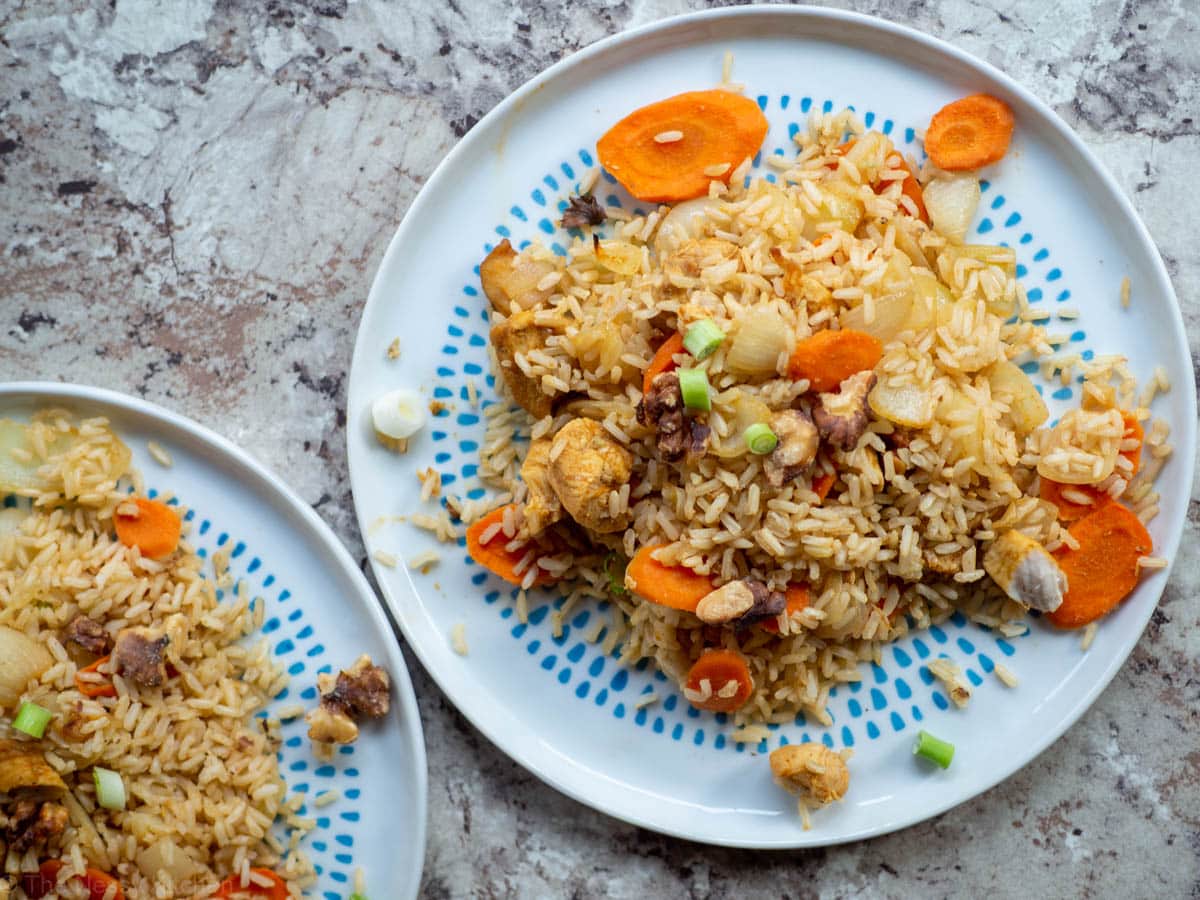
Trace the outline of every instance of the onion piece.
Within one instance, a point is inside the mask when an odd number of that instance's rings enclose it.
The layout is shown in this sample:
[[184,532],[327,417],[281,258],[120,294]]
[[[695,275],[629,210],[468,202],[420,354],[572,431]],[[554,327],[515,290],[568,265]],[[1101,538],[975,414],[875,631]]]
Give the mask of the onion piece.
[[1002,360],[992,365],[986,372],[993,396],[1009,405],[1008,417],[1016,433],[1022,436],[1030,433],[1042,425],[1049,417],[1048,408],[1029,377],[1014,363]]
[[13,705],[25,691],[28,684],[48,669],[53,664],[53,658],[45,647],[23,633],[0,625],[0,708],[7,708]]
[[163,837],[137,854],[135,860],[139,868],[147,878],[153,879],[159,871],[165,871],[169,873],[175,885],[180,886],[188,883],[202,874],[204,868],[189,858],[182,849],[171,838]]
[[880,381],[872,391],[868,398],[868,403],[875,414],[895,424],[912,428],[922,428],[928,426],[933,418],[935,399],[932,390],[913,384],[894,386],[885,381]]
[[753,425],[768,422],[772,413],[770,407],[758,397],[738,388],[732,388],[722,392],[714,397],[714,407],[721,415],[728,425],[728,433],[711,443],[711,451],[720,458],[732,458],[741,456],[749,452],[744,434]]
[[884,297],[874,301],[874,315],[870,323],[866,322],[866,313],[864,304],[844,312],[840,317],[841,328],[866,332],[884,343],[891,341],[900,333],[907,330],[912,314],[913,300],[911,292]]
[[947,175],[932,179],[924,188],[924,201],[935,230],[956,243],[963,243],[980,202],[981,193],[978,180],[970,175],[951,176]]
[[746,375],[773,375],[777,373],[780,356],[790,350],[793,343],[791,330],[781,316],[771,310],[759,309],[748,312],[741,318],[726,355],[725,364],[732,371]]
[[721,201],[717,198],[704,197],[676,204],[659,224],[655,238],[655,251],[661,255],[689,239],[698,239],[709,232],[712,221],[710,217],[711,211],[717,208]]

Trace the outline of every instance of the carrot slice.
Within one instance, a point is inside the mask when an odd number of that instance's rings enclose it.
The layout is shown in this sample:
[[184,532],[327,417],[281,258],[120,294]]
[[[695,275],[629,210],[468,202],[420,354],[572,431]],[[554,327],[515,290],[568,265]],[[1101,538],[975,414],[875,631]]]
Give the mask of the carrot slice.
[[223,900],[239,895],[245,895],[268,898],[268,900],[288,900],[289,894],[286,883],[281,877],[269,869],[261,868],[254,868],[250,871],[261,878],[270,880],[270,885],[252,885],[242,888],[240,875],[231,875],[221,883],[213,897]]
[[1070,526],[1069,531],[1079,545],[1078,549],[1063,548],[1055,554],[1068,583],[1067,591],[1060,606],[1046,617],[1059,628],[1076,628],[1094,621],[1111,611],[1136,587],[1140,574],[1138,559],[1153,552],[1153,541],[1145,527],[1135,514],[1119,503],[1108,502]]
[[933,163],[940,168],[949,171],[973,170],[996,162],[1003,158],[1008,150],[1014,127],[1014,117],[1011,109],[1004,101],[986,94],[975,94],[950,103],[933,116],[925,137],[925,149]]
[[177,512],[161,501],[138,497],[133,499],[139,510],[138,515],[114,515],[114,522],[118,538],[122,544],[130,547],[137,546],[144,557],[159,558],[169,555],[178,547],[183,522]]
[[[31,900],[38,900],[49,895],[57,896],[57,884],[58,874],[65,864],[59,860],[51,860],[41,864],[37,872],[25,872],[20,877],[21,888]],[[112,876],[100,870],[88,867],[83,874],[73,879],[82,882],[87,889],[89,900],[105,900],[110,886],[116,885],[111,900],[124,900],[123,890],[119,882]]]
[[98,673],[99,667],[109,661],[110,655],[105,655],[82,669],[78,669],[75,681],[76,688],[88,698],[117,697],[117,690],[110,680],[102,682],[80,679],[79,675],[85,673]]
[[[807,586],[802,584],[789,584],[785,591],[786,603],[785,612],[789,615],[800,612],[809,605],[810,599]],[[770,618],[759,623],[761,628],[776,635],[779,631],[779,625],[776,618]]]
[[837,480],[837,476],[832,473],[824,473],[812,479],[811,489],[819,498],[823,502],[829,494]]
[[[637,199],[654,202],[673,203],[706,195],[712,180],[728,182],[735,168],[757,152],[768,130],[768,121],[752,99],[721,89],[680,94],[635,110],[613,126],[597,143],[598,155],[603,166]],[[727,166],[719,175],[704,174],[721,165]]]
[[648,394],[654,378],[658,375],[676,368],[674,356],[684,352],[683,334],[675,332],[658,348],[643,375],[643,395]]
[[[702,680],[708,680],[711,690],[711,696],[703,702],[690,701],[694,707],[715,712],[731,712],[743,706],[753,692],[754,684],[748,665],[742,655],[734,651],[723,649],[705,651],[690,668],[687,679],[687,687],[692,691],[700,691]],[[717,695],[730,682],[737,683],[737,691],[732,696],[722,697]]]
[[811,389],[817,391],[831,391],[837,388],[843,380],[860,371],[874,368],[882,356],[882,343],[876,338],[866,333],[849,329],[820,331],[798,342],[789,360],[789,374],[796,379],[805,378],[810,381]]
[[626,587],[647,601],[682,611],[694,612],[700,600],[714,589],[710,577],[701,575],[683,566],[667,566],[652,557],[652,553],[663,545],[646,545],[639,549],[626,568]]
[[[482,540],[483,534],[494,524],[503,522],[505,511],[511,504],[492,511],[469,526],[466,534],[468,554],[480,565],[512,584],[518,586],[522,585],[526,570],[517,573],[516,568],[528,551],[527,546],[510,552],[506,546],[510,538],[505,536],[502,529],[495,532],[485,546]],[[532,586],[539,586],[554,580],[546,570],[539,569]]]
[[[1040,498],[1055,504],[1058,509],[1058,519],[1066,523],[1076,522],[1112,499],[1107,493],[1089,485],[1065,485],[1042,478],[1040,483],[1039,494]],[[1132,412],[1122,411],[1125,428],[1124,439],[1136,439],[1137,447],[1121,451],[1120,455],[1129,460],[1131,467],[1129,478],[1140,470],[1142,445],[1144,440],[1144,429]],[[1091,497],[1093,502],[1089,504],[1074,502],[1065,498],[1062,492],[1066,488]]]
[[[909,197],[913,202],[917,210],[917,218],[927,224],[931,223],[923,198],[923,190],[907,162],[901,154],[899,168],[907,173],[907,177],[902,181],[901,188],[902,195]],[[851,139],[835,148],[834,152],[839,155],[844,155],[856,144],[856,139]],[[883,193],[891,182],[879,182],[874,185],[875,194]],[[836,164],[829,163],[826,168],[836,169]]]

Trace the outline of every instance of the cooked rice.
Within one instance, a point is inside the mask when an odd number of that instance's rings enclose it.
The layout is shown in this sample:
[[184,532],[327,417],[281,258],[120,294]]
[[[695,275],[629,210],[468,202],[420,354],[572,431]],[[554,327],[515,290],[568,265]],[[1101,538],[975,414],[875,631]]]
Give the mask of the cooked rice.
[[994,668],[994,673],[999,680],[1006,686],[1010,688],[1014,688],[1018,686],[1018,678],[1014,673],[1002,664],[996,664]]
[[419,571],[423,574],[427,574],[430,569],[440,561],[441,557],[438,551],[428,550],[415,555],[408,560],[408,567],[413,570]]
[[398,558],[393,554],[381,549],[377,549],[372,552],[372,558],[377,562],[389,568],[395,568],[398,563]]
[[169,453],[162,445],[155,441],[148,441],[146,446],[149,454],[152,458],[163,467],[168,468],[173,465],[173,461]]
[[466,627],[464,623],[457,623],[452,626],[450,636],[451,646],[456,654],[466,657],[469,653],[469,649],[466,638]]
[[395,337],[389,344],[386,351],[386,355],[389,360],[396,360],[400,357],[401,351],[400,337]]
[[[1037,493],[1039,472],[1078,484],[1116,466],[1124,430],[1106,410],[1075,410],[1052,429],[1031,424],[991,374],[1005,361],[1030,359],[1065,385],[1082,374],[1096,390],[1105,385],[1124,409],[1134,409],[1136,384],[1122,356],[1087,359],[1067,349],[1069,335],[1049,335],[1035,323],[1053,316],[1031,308],[1015,277],[1013,251],[997,247],[966,255],[910,215],[904,215],[902,156],[882,136],[868,139],[852,113],[815,116],[796,137],[797,156],[768,158],[778,180],[746,179],[752,161],[736,161],[728,186],[714,180],[704,210],[684,229],[664,206],[645,215],[613,215],[605,241],[574,240],[564,261],[536,243],[524,253],[555,266],[549,297],[534,308],[535,322],[558,329],[538,348],[514,354],[514,365],[550,396],[572,395],[571,407],[536,420],[507,402],[487,405],[478,476],[497,495],[458,515],[467,524],[500,504],[522,504],[528,491],[518,475],[527,442],[551,436],[574,416],[590,416],[634,456],[631,488],[607,496],[609,516],[629,515],[628,528],[591,536],[593,548],[547,558],[525,544],[516,572],[527,589],[538,571],[553,572],[570,603],[607,597],[612,611],[587,636],[628,664],[649,658],[696,703],[705,691],[686,687],[686,674],[702,649],[715,643],[695,616],[625,595],[611,596],[603,558],[659,543],[658,560],[724,581],[751,577],[779,590],[794,582],[808,584],[811,602],[801,613],[782,618],[778,637],[757,629],[723,631],[718,642],[745,655],[755,683],[750,700],[732,716],[735,725],[791,722],[799,712],[828,724],[828,694],[836,684],[861,680],[860,664],[878,660],[884,644],[960,613],[1011,638],[1028,632],[1024,608],[1007,597],[983,572],[983,544],[1016,527],[1052,550],[1075,543]],[[637,421],[641,376],[665,334],[707,317],[733,338],[750,317],[769,316],[780,341],[774,373],[748,378],[728,366],[733,339],[727,339],[704,363],[713,391],[710,446],[739,442],[738,405],[754,401],[774,411],[792,406],[809,387],[784,375],[789,347],[851,312],[870,325],[882,319],[889,295],[910,288],[938,324],[897,334],[884,346],[876,392],[915,392],[932,412],[927,425],[902,429],[874,415],[866,435],[852,451],[825,450],[818,465],[840,478],[834,491],[818,505],[807,476],[778,489],[766,484],[761,457],[729,451],[685,464],[664,464],[654,448],[653,433]],[[1119,477],[1109,485],[1147,519],[1159,510],[1152,483],[1170,449],[1164,429],[1148,426],[1142,470],[1131,480]],[[849,197],[861,217],[852,231],[827,210]],[[971,690],[960,673],[943,678],[958,704]],[[834,152],[849,132],[860,136],[855,153]],[[561,636],[565,611],[549,616],[554,635]],[[516,534],[515,513],[505,515],[504,536]],[[449,534],[449,529],[413,517],[420,526]],[[496,388],[510,400],[503,377]],[[729,87],[729,58],[721,81]]]
[[1092,622],[1085,627],[1081,640],[1080,646],[1083,651],[1088,651],[1092,645],[1098,632],[1098,623]]
[[[288,685],[288,676],[274,662],[267,641],[243,642],[261,626],[265,609],[241,591],[219,603],[214,580],[202,576],[203,559],[184,540],[174,555],[154,562],[116,541],[111,517],[128,496],[124,488],[130,453],[101,418],[73,422],[61,410],[38,413],[30,430],[44,487],[26,491],[33,508],[17,530],[0,536],[0,623],[45,643],[55,659],[50,668],[28,686],[23,698],[58,712],[39,746],[70,789],[64,800],[71,824],[44,852],[65,862],[60,878],[67,880],[89,865],[119,875],[126,897],[209,896],[226,876],[260,866],[279,872],[294,895],[315,882],[315,872],[301,851],[281,852],[279,839],[269,837],[272,824],[285,817],[285,787],[275,754],[279,739],[276,719],[261,725],[251,718]],[[102,620],[110,627],[144,626],[169,633],[172,664],[180,673],[161,689],[141,689],[120,675],[111,675],[117,697],[88,699],[76,686],[77,666],[55,636],[80,613]],[[177,885],[167,871],[141,871],[137,855],[162,838],[173,842],[197,867],[197,875]],[[98,807],[91,769],[98,765],[121,774],[131,803],[125,812],[112,812]],[[5,874],[37,867],[36,853],[3,855]],[[54,432],[73,429],[76,437],[69,449],[52,452]],[[11,739],[15,734],[7,720],[0,722],[0,738]],[[216,568],[229,579],[227,559]],[[66,884],[59,895],[75,896]]]
[[1122,308],[1128,308],[1131,304],[1131,283],[1129,277],[1125,276],[1122,280],[1120,286],[1120,300]]

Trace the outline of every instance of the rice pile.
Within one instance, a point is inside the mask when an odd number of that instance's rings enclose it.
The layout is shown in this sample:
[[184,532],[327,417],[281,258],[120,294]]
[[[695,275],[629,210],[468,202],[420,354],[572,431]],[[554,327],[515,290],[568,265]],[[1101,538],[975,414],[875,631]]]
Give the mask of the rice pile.
[[[1153,392],[1139,399],[1125,359],[1058,352],[1068,337],[1046,332],[1015,278],[1015,254],[1001,246],[965,252],[915,218],[899,154],[882,134],[868,134],[849,112],[814,117],[794,157],[767,157],[777,179],[748,178],[745,162],[727,187],[713,181],[709,197],[635,216],[610,207],[608,237],[574,241],[565,262],[536,244],[523,254],[554,268],[536,286],[546,299],[534,307],[536,322],[553,331],[543,346],[515,354],[515,364],[551,395],[568,395],[558,415],[535,420],[508,402],[489,405],[479,473],[496,494],[487,502],[447,498],[465,523],[526,494],[518,473],[527,440],[553,434],[574,416],[594,418],[635,457],[633,478],[609,499],[613,514],[630,511],[629,528],[564,552],[527,561],[525,588],[541,570],[557,577],[568,599],[552,620],[557,630],[575,604],[593,598],[613,601],[609,616],[588,634],[630,663],[647,657],[683,686],[688,669],[705,646],[723,645],[747,656],[756,686],[751,701],[734,716],[738,725],[787,722],[803,712],[826,724],[829,689],[861,678],[859,663],[879,659],[883,644],[960,612],[1009,636],[1025,633],[1024,608],[1006,598],[981,568],[985,544],[1007,529],[1018,528],[1052,551],[1071,540],[1051,504],[1037,498],[1038,467],[1077,473],[1116,453],[1123,439],[1112,419],[1118,404],[1148,423]],[[840,319],[868,328],[890,313],[891,298],[905,293],[927,304],[931,323],[888,339],[877,373],[880,389],[895,405],[937,410],[928,424],[904,429],[874,414],[864,439],[851,451],[824,449],[814,472],[835,472],[839,482],[824,503],[810,490],[808,477],[774,489],[764,479],[761,458],[741,451],[744,407],[783,409],[808,390],[808,382],[785,377],[787,353],[796,341]],[[697,463],[667,464],[655,452],[653,433],[636,421],[643,372],[665,336],[703,318],[712,318],[728,336],[750,327],[782,337],[769,374],[751,377],[732,369],[729,338],[704,363],[713,392],[709,450]],[[781,632],[705,628],[694,616],[613,592],[604,559],[651,544],[666,544],[657,559],[726,581],[751,576],[779,591],[795,581],[808,584],[811,601],[800,615],[781,618]],[[1065,384],[1082,375],[1092,399],[1056,428],[1029,426],[1028,406],[996,372],[1010,361],[1035,361]],[[1110,485],[1145,521],[1158,511],[1153,481],[1170,450],[1165,422],[1147,426],[1143,471]],[[453,540],[454,525],[447,518],[424,525]],[[860,153],[835,153],[848,136],[857,136]],[[742,740],[758,740],[759,730],[742,728]]]
[[[296,847],[306,824],[295,816],[302,798],[289,798],[274,755],[280,741],[277,721],[250,718],[287,684],[287,675],[272,663],[266,642],[246,646],[241,640],[261,627],[265,604],[251,601],[239,587],[234,598],[217,602],[214,579],[201,577],[202,560],[184,540],[175,554],[156,562],[115,540],[111,517],[128,495],[123,489],[129,452],[101,418],[73,424],[63,412],[38,414],[32,433],[48,489],[28,492],[33,509],[16,531],[0,537],[0,623],[41,641],[56,660],[24,696],[56,714],[39,747],[67,784],[70,825],[43,853],[6,854],[4,873],[36,871],[41,860],[62,858],[61,895],[74,897],[83,887],[65,882],[89,865],[117,877],[130,898],[206,897],[228,876],[262,865],[285,877],[294,896],[316,880],[310,863]],[[76,666],[59,639],[59,631],[80,613],[121,626],[148,626],[170,634],[169,658],[179,674],[160,689],[141,688],[114,674],[116,698],[90,699],[75,687]],[[92,774],[94,765],[116,770],[124,780],[128,801],[124,812],[98,808]],[[181,884],[144,854],[164,838],[183,851],[194,870]],[[66,454],[50,455],[55,435],[67,434],[78,429]],[[290,845],[270,831],[278,819],[293,826]],[[17,737],[6,718],[0,722],[0,739]]]

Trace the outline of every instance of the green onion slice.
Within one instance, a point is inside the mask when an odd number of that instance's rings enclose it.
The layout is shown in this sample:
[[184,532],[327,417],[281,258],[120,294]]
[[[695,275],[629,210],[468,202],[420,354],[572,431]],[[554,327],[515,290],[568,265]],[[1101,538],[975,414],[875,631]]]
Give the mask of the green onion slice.
[[367,900],[366,896],[357,892],[353,892],[346,900]]
[[98,804],[103,808],[111,810],[124,810],[126,805],[126,791],[121,775],[114,771],[99,767],[94,767],[93,772]]
[[747,428],[744,434],[746,443],[751,452],[758,455],[764,455],[772,452],[778,444],[778,438],[768,425],[761,423],[756,423]]
[[31,702],[22,703],[12,724],[13,728],[31,737],[39,739],[43,737],[46,728],[53,715],[51,711]]
[[709,411],[711,407],[710,388],[706,371],[702,369],[677,369],[677,374],[684,404],[687,409],[698,411]]
[[698,360],[702,360],[714,353],[725,338],[725,334],[712,319],[703,319],[689,327],[683,339],[684,346],[692,356]]
[[929,760],[945,770],[950,766],[955,750],[954,745],[938,738],[921,729],[913,746],[913,753]]

